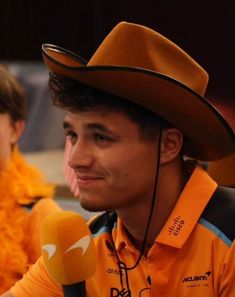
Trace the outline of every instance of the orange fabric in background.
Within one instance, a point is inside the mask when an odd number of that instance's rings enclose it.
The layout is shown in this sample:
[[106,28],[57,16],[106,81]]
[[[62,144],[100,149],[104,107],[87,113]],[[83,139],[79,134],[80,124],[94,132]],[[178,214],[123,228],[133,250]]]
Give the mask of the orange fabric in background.
[[[1,244],[0,249],[0,294],[9,289],[16,281],[20,279],[27,270],[30,264],[34,263],[41,254],[40,249],[39,230],[42,219],[49,214],[60,209],[59,207],[51,198],[54,192],[53,186],[45,183],[41,174],[36,168],[28,165],[16,147],[13,152],[12,159],[5,170],[0,173],[0,240]],[[37,202],[31,210],[25,206]]]

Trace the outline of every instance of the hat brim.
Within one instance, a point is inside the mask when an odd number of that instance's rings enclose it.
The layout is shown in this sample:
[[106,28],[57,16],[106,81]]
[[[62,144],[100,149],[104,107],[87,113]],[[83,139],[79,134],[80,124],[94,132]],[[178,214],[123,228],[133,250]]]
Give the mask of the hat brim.
[[235,187],[235,175],[234,171],[235,165],[235,152],[234,154],[227,157],[218,161],[210,162],[208,166],[208,172],[215,181],[219,184],[225,186],[231,187]]
[[185,135],[185,154],[189,157],[195,158],[199,160],[210,161],[217,160],[225,157],[235,151],[235,137],[231,128],[223,117],[206,99],[178,81],[159,73],[140,68],[130,67],[125,67],[113,65],[101,66],[86,65],[85,60],[71,52],[63,48],[48,44],[44,44],[42,50],[44,61],[50,71],[62,76],[68,77],[88,85],[102,90],[111,94],[125,98],[150,110],[182,130]]

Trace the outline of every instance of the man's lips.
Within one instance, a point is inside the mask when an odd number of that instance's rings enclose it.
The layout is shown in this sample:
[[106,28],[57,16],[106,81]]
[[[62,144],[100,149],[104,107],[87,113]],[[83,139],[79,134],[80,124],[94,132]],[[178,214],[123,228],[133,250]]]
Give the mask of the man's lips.
[[91,175],[81,176],[77,175],[77,180],[79,187],[85,186],[89,186],[99,181],[104,179],[103,177],[97,176],[89,176]]

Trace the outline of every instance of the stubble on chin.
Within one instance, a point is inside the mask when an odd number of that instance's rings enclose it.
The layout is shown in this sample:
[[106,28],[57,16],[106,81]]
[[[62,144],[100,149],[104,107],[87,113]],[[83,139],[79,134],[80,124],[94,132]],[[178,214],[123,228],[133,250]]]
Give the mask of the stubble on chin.
[[82,208],[88,211],[93,212],[101,212],[106,211],[108,210],[106,206],[105,208],[105,205],[98,205],[96,202],[92,201],[89,200],[84,197],[80,196],[79,199],[80,204]]

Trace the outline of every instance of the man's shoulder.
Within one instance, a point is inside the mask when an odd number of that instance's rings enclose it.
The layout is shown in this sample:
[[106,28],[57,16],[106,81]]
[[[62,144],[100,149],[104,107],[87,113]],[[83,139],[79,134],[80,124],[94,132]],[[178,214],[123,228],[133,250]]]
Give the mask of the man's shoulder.
[[216,228],[223,233],[232,241],[235,239],[235,189],[226,187],[219,186],[214,193],[202,215],[202,218],[211,224]]

